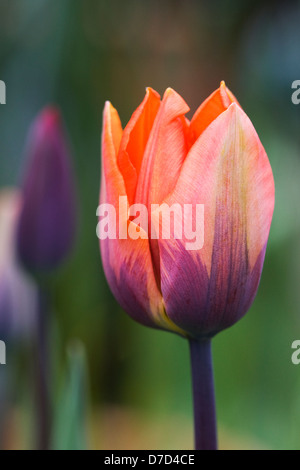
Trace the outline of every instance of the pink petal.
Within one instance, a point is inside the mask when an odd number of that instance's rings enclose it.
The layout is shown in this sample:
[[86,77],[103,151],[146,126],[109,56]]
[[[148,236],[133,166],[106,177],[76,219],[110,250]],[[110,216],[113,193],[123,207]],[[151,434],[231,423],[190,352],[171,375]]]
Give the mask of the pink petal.
[[167,89],[165,93],[149,137],[142,163],[136,193],[135,202],[149,205],[152,203],[160,203],[174,188],[181,170],[182,165],[187,153],[187,122],[184,116],[189,110],[189,108],[183,99],[173,89]]
[[[172,329],[178,332],[179,330],[166,316],[161,294],[157,286],[154,275],[148,239],[118,239],[119,221],[117,216],[117,239],[109,239],[101,240],[100,246],[104,271],[112,292],[124,310],[136,320],[148,326]],[[102,179],[100,204],[107,203],[114,205],[117,214],[119,214],[119,196],[126,196],[125,184],[117,164],[117,152],[122,131],[117,111],[107,102],[104,112],[102,143]],[[127,230],[128,220],[128,214],[125,214],[125,225]]]
[[161,260],[161,287],[168,315],[177,325],[195,335],[211,335],[235,322],[246,312],[254,298],[259,281],[274,207],[274,183],[271,168],[266,154],[251,122],[239,106],[232,104],[201,135],[191,149],[185,161],[177,184],[173,193],[166,201],[170,205],[176,203],[205,204],[204,247],[198,251],[186,251],[184,243],[174,240],[159,240],[159,245]]

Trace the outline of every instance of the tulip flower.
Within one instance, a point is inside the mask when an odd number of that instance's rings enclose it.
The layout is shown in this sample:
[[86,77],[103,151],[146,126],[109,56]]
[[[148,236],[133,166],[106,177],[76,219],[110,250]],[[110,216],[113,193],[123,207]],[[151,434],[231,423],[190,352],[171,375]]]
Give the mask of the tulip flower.
[[74,184],[68,147],[59,112],[53,108],[46,108],[37,118],[32,127],[28,140],[27,152],[28,156],[28,166],[23,186],[23,201],[17,235],[18,252],[20,261],[29,271],[38,272],[51,270],[59,265],[69,252],[73,242],[75,230],[75,209]]
[[[127,313],[142,324],[175,332],[187,338],[190,343],[194,391],[196,448],[216,448],[215,416],[210,341],[214,335],[238,321],[249,309],[254,299],[260,280],[274,207],[274,182],[268,157],[251,122],[223,81],[219,88],[203,102],[189,122],[186,116],[189,108],[183,99],[173,89],[167,89],[162,100],[154,90],[148,88],[144,99],[123,131],[116,109],[107,101],[104,111],[102,141],[102,177],[100,206],[113,206],[118,216],[114,222],[112,211],[105,222],[111,226],[115,223],[116,233],[123,235],[114,237],[103,236],[100,243],[104,271],[113,294]],[[187,236],[177,237],[180,223],[176,219],[167,239],[152,231],[152,214],[157,221],[159,207],[193,208],[190,223],[196,224],[197,204],[204,207],[203,244],[197,249],[187,249]],[[140,223],[132,215],[132,207],[147,207],[149,219]],[[134,229],[141,236],[132,238],[127,234]],[[98,215],[104,215],[98,208]]]

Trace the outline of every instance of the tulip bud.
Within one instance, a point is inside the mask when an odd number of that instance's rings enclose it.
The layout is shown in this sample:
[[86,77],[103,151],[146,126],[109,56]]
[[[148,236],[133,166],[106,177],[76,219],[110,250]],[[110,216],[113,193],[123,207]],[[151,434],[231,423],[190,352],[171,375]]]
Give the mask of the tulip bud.
[[[102,140],[102,179],[100,203],[113,206],[117,215],[115,225],[117,237],[104,236],[100,243],[104,270],[112,292],[126,312],[138,321],[146,325],[171,330],[193,339],[209,338],[233,324],[247,312],[256,294],[261,274],[274,206],[274,181],[268,158],[253,125],[223,81],[220,86],[199,108],[190,122],[184,115],[190,110],[183,99],[172,89],[167,90],[162,100],[154,90],[148,89],[144,100],[134,113],[123,132],[117,112],[108,102],[105,107]],[[182,222],[176,219],[168,237],[153,236],[151,215],[156,216],[159,208],[180,208],[183,214],[186,205],[194,215],[198,204],[204,206],[204,241],[197,249],[187,250],[187,233],[178,238]],[[126,209],[131,203],[146,207],[149,217],[140,224],[132,219],[132,211]],[[135,239],[129,238],[129,227],[141,235]],[[125,199],[125,205],[120,203],[120,196]],[[190,221],[193,225],[195,221],[193,215]],[[153,205],[159,206],[153,213]]]
[[17,245],[19,259],[28,270],[36,272],[51,270],[59,265],[67,255],[74,239],[75,227],[75,197],[73,177],[69,152],[59,112],[52,108],[46,108],[37,118],[33,125],[29,135],[27,151],[29,161],[23,187],[23,201],[17,233]]

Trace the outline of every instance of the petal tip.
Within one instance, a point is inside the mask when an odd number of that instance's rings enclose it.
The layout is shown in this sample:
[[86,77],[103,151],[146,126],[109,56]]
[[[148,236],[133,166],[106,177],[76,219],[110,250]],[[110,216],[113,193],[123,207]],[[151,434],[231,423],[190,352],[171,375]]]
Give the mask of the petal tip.
[[52,132],[56,132],[60,128],[62,124],[61,114],[58,108],[54,106],[46,106],[41,112],[36,119],[35,124],[36,122],[36,128],[37,132],[48,134]]
[[173,95],[177,95],[177,94],[174,89],[173,89],[170,87],[168,87],[165,91],[163,98],[166,98]]
[[229,89],[227,87],[224,80],[223,79],[220,83],[220,87],[219,90],[222,102],[224,107],[227,108],[231,105],[231,103],[236,101]]
[[180,107],[182,112],[180,113],[185,114],[190,111],[190,108],[180,94],[170,87],[168,87],[165,91],[165,92],[163,96],[163,102],[167,103],[165,102],[171,103],[171,106]]
[[147,96],[151,95],[151,94],[160,99],[160,96],[158,92],[151,87],[149,86],[144,90],[146,90],[146,94]]
[[45,107],[41,114],[41,117],[50,125],[57,123],[59,120],[60,122],[61,115],[59,109],[53,105],[51,106],[52,105]]
[[105,101],[103,112],[103,116],[105,117],[110,115],[112,110],[112,105],[110,101]]
[[106,100],[108,101],[105,101],[104,110],[105,111],[107,112],[112,110],[113,108],[113,107],[110,101]]

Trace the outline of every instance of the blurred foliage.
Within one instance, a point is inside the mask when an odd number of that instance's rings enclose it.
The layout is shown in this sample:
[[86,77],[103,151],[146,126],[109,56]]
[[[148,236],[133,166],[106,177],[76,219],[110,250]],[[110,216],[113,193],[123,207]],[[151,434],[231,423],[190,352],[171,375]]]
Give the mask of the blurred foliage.
[[87,446],[86,418],[87,414],[87,377],[86,364],[84,351],[80,343],[76,343],[69,347],[68,354],[68,369],[63,387],[56,405],[52,448],[56,450],[85,450]]
[[[187,343],[174,335],[150,330],[134,323],[120,310],[109,291],[102,269],[95,230],[100,180],[100,147],[101,115],[104,103],[108,99],[117,107],[124,126],[143,96],[145,86],[151,85],[161,93],[170,86],[183,95],[193,112],[223,78],[252,120],[267,151],[274,173],[276,188],[276,206],[261,284],[254,305],[243,321],[214,339],[214,351],[218,416],[222,427],[250,442],[261,442],[263,446],[273,448],[300,448],[300,424],[299,369],[291,363],[291,342],[300,338],[299,286],[300,270],[300,152],[300,108],[291,103],[291,82],[300,78],[300,2],[237,1],[155,0],[83,0],[0,0],[0,78],[7,84],[7,105],[0,107],[0,187],[18,185],[22,173],[24,144],[30,123],[43,106],[52,102],[60,105],[70,137],[78,183],[78,210],[80,214],[80,230],[74,254],[64,268],[50,279],[54,298],[55,318],[64,346],[71,338],[78,337],[86,345],[90,374],[93,414],[107,406],[125,407],[152,416],[153,422],[175,422],[178,415],[191,419],[191,390]],[[164,448],[173,440],[164,433],[156,445]],[[181,426],[173,426],[174,442],[180,442]],[[238,446],[233,439],[229,445]],[[139,444],[131,441],[132,448]],[[97,425],[101,429],[101,416]]]

